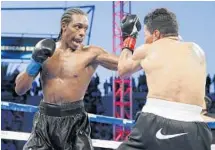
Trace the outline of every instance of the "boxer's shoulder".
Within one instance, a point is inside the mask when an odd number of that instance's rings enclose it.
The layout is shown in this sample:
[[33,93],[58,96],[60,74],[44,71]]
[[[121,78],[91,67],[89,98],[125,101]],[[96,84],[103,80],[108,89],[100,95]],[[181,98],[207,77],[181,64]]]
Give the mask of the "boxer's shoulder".
[[91,48],[91,45],[83,45],[82,49],[85,50],[89,50],[87,49]]
[[97,50],[101,48],[99,46],[91,45],[84,45],[82,49],[85,50],[92,51],[96,51]]
[[141,45],[137,48],[144,50],[148,49],[153,46],[151,45],[153,44],[143,44]]
[[148,53],[150,48],[151,48],[151,45],[149,44],[143,44],[141,45],[135,49],[134,53],[133,54],[133,59],[135,60],[144,59],[146,57]]
[[82,47],[82,51],[92,53],[92,54],[96,52],[98,48],[97,46],[91,45],[85,45]]
[[187,43],[190,49],[194,52],[195,52],[196,55],[200,58],[204,58],[205,57],[205,53],[203,49],[197,44],[194,42],[189,42]]
[[168,41],[164,39],[159,39],[161,40],[158,40],[154,42],[153,43],[148,45],[147,48],[151,50],[149,51],[152,51],[162,49],[168,47],[169,47],[169,42]]
[[193,42],[186,42],[186,43],[189,47],[190,48],[195,51],[201,53],[203,55],[204,55],[204,51],[197,43]]
[[99,46],[93,45],[87,45],[89,46],[85,46],[88,50],[89,51],[95,54],[100,54],[106,51],[105,49]]
[[147,51],[153,46],[150,44],[143,44],[141,45],[135,49],[134,53],[146,53],[146,51]]

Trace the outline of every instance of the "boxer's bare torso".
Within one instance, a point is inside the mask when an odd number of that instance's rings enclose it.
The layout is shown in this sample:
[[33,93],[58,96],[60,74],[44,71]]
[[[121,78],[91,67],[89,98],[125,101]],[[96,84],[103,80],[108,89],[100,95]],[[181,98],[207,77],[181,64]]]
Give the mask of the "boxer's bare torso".
[[[44,61],[42,64],[41,72],[40,72],[44,98],[44,102],[55,103],[64,103],[77,101],[82,100],[84,96],[92,76],[96,69],[99,65],[111,70],[117,70],[118,61],[118,57],[107,52],[102,48],[95,46],[85,46],[82,44],[87,33],[88,25],[88,21],[87,16],[84,12],[74,9],[76,10],[68,10],[68,12],[65,12],[61,19],[61,30],[56,44],[56,48],[53,55]],[[29,90],[34,79],[38,73],[31,76],[25,71],[20,73],[16,79],[16,84],[15,91],[20,95],[25,94]],[[46,51],[42,52],[44,47],[40,48],[41,54],[45,54]],[[46,56],[43,57],[47,58]]]
[[99,64],[101,64],[101,59],[103,62],[103,66],[112,70],[117,70],[117,58],[116,56],[105,54],[107,55],[100,56],[100,48],[93,46],[82,48],[75,51],[59,49],[55,51],[54,55],[45,62],[42,68],[41,77],[44,96],[44,101],[52,103],[62,103],[80,100],[82,100],[84,96],[92,76]]
[[[82,46],[81,48],[74,51],[70,49],[65,49],[57,48],[52,56],[45,61],[42,67],[41,76],[41,80],[43,91],[43,98],[45,102],[58,104],[77,101],[82,100],[89,84],[92,76],[99,65],[111,70],[117,70],[118,61],[118,57],[107,52],[101,48],[96,46]],[[23,72],[18,75],[17,80],[17,88],[22,89],[23,86],[27,91],[26,87],[31,87],[31,83],[33,78],[29,76],[26,72]]]
[[149,46],[145,50],[145,57],[140,63],[146,74],[148,89],[149,87],[148,97],[153,98],[157,98],[165,100],[195,105],[197,105],[202,107],[204,99],[205,93],[206,68],[204,52],[196,45],[192,43],[181,42],[173,38],[164,38],[155,42]]

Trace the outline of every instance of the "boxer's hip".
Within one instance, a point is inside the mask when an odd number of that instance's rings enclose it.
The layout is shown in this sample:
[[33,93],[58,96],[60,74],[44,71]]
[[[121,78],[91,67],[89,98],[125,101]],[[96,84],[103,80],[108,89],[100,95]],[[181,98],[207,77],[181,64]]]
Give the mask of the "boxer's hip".
[[81,113],[85,112],[84,103],[81,99],[80,101],[70,102],[71,103],[55,104],[49,103],[42,101],[40,103],[39,108],[39,112],[42,114],[49,116],[57,117],[74,116]]
[[212,137],[211,131],[207,124],[202,119],[200,115],[201,107],[191,105],[183,104],[161,100],[155,99],[149,99],[146,104],[143,108],[137,119],[130,138],[141,138],[143,143],[142,147],[150,147],[149,150],[157,149],[159,148],[160,150],[167,149],[182,150],[180,149],[187,150],[209,150],[211,145]]
[[168,101],[160,99],[152,98],[148,98],[146,103],[144,107],[142,108],[142,112],[145,112],[154,114],[165,118],[174,120],[190,122],[197,121],[203,122],[203,118],[201,116],[202,107],[194,105],[187,104],[176,102]]
[[127,148],[132,150],[133,147],[139,147],[139,149],[144,149],[145,146],[150,150],[168,150],[166,149],[173,150],[210,150],[212,139],[212,135],[209,127],[205,122],[187,121],[182,121],[174,120],[166,118],[156,115],[152,113],[145,112],[141,112],[138,117],[130,135],[129,140],[122,146],[122,150]]
[[45,140],[47,145],[56,149],[63,149],[66,147],[73,147],[76,140],[81,136],[86,136],[82,142],[89,143],[90,143],[90,136],[91,130],[88,115],[84,108],[84,104],[83,101],[78,101],[69,103],[61,104],[52,104],[41,101],[40,105],[39,106],[39,110],[34,119],[34,127],[33,132],[34,130],[38,134]]

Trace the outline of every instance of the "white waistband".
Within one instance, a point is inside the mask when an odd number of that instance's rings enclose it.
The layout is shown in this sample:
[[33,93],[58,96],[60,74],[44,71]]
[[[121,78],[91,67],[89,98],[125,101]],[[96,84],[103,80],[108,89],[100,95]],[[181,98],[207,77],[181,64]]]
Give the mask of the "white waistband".
[[145,106],[143,106],[142,111],[143,112],[153,113],[153,114],[164,117],[170,119],[181,121],[185,121],[189,122],[194,121],[203,121],[203,119],[200,114],[202,110],[202,107],[194,105],[186,104],[177,102],[173,102],[160,99],[152,98],[148,98]]

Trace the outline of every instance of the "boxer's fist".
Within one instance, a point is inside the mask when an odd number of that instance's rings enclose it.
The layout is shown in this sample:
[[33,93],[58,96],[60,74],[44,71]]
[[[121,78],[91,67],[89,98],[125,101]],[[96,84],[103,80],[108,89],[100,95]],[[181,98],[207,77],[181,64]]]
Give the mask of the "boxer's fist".
[[51,39],[44,39],[40,41],[35,45],[35,48],[33,52],[32,53],[32,57],[35,62],[42,64],[47,58],[52,56],[54,52],[56,47],[55,45],[55,41]]
[[132,51],[133,51],[134,48],[136,43],[136,39],[138,35],[138,33],[141,29],[141,24],[139,18],[138,19],[137,15],[127,14],[129,15],[127,15],[122,19],[121,23],[121,27],[123,42],[123,48],[127,48]]
[[129,15],[127,15],[122,19],[121,24],[121,28],[123,40],[128,37],[130,36],[136,38],[138,34],[138,33],[141,29],[141,24],[139,18],[138,19],[137,15],[127,14]]

